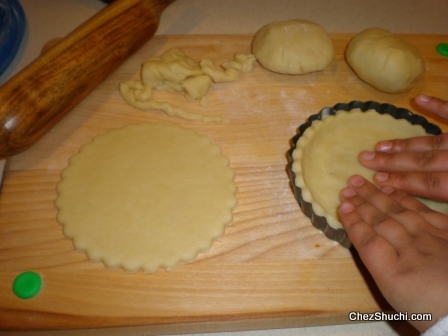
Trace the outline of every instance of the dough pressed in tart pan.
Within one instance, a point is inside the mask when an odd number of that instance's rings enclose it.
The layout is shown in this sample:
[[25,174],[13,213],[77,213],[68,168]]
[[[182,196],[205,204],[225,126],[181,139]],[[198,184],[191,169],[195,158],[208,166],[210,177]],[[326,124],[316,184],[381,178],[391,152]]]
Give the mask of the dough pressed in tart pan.
[[[321,120],[315,120],[299,139],[296,144],[296,148],[292,155],[293,160],[292,169],[296,176],[294,183],[298,187],[302,189],[302,198],[307,202],[311,203],[315,214],[326,218],[329,225],[334,228],[342,228],[338,215],[338,209],[340,202],[339,193],[347,184],[348,178],[356,173],[373,182],[374,171],[361,165],[358,160],[359,153],[364,150],[374,150],[375,144],[382,140],[397,139],[428,135],[423,127],[419,125],[414,125],[403,119],[398,120],[387,114],[381,114],[373,110],[363,112],[359,109],[354,109],[348,112],[339,110],[335,115],[327,115]],[[448,214],[448,204],[423,199],[419,199],[433,209]]]

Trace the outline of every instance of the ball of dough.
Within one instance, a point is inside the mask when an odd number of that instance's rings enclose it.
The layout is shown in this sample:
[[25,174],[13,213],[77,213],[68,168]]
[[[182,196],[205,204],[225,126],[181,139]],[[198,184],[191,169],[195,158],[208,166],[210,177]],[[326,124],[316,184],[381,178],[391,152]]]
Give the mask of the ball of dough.
[[323,70],[332,62],[334,55],[334,48],[332,40],[324,29],[316,23],[305,20],[294,19],[285,21],[275,22],[266,25],[257,31],[252,42],[252,52],[263,67],[271,71],[286,74],[303,74]]
[[390,93],[397,93],[406,91],[412,88],[422,77],[425,71],[425,63],[418,49],[407,41],[393,34],[386,30],[378,28],[369,28],[356,35],[349,43],[346,52],[346,58],[348,63],[360,79],[361,79],[379,90]]

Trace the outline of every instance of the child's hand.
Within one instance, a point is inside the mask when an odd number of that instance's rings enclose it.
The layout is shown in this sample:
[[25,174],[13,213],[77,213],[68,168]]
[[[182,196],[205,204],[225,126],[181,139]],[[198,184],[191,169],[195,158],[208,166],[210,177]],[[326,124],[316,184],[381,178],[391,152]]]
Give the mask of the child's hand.
[[432,321],[410,321],[419,331],[424,331],[442,317],[448,315],[448,216],[433,211],[414,198],[401,191],[388,187],[380,189],[360,176],[354,176],[349,181],[349,186],[341,191],[340,216],[348,236],[388,302],[399,312],[418,313],[432,313]]
[[[380,186],[389,186],[406,192],[413,195],[440,201],[448,202],[448,134],[444,134],[437,136],[430,136],[418,137],[401,140],[382,141],[376,145],[375,151],[365,151],[360,154],[359,159],[362,164],[367,167],[378,171],[374,177],[374,182]],[[415,98],[415,102],[420,106],[430,112],[448,119],[448,102],[437,98],[420,95]]]

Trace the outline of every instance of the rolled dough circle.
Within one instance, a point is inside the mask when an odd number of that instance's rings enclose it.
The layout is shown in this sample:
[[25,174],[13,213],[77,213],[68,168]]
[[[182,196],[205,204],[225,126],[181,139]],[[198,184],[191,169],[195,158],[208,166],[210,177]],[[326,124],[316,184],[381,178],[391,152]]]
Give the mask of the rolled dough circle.
[[303,74],[323,70],[332,62],[334,55],[334,48],[332,40],[323,27],[314,22],[298,19],[292,20],[273,22],[264,26],[256,32],[252,44],[252,52],[263,67],[271,71],[284,74]]
[[151,124],[129,125],[96,137],[70,159],[68,167],[63,170],[61,180],[57,187],[58,194],[55,204],[58,210],[57,219],[62,224],[64,235],[72,240],[76,249],[86,253],[90,260],[103,262],[110,269],[121,268],[128,272],[142,271],[153,272],[161,268],[172,269],[180,263],[194,260],[198,253],[208,250],[214,240],[222,237],[226,225],[231,223],[233,210],[237,203],[235,195],[236,189],[233,170],[229,166],[229,161],[221,152],[220,148],[210,142],[209,138],[179,126],[159,123]]
[[346,58],[348,63],[360,79],[371,85],[379,90],[390,93],[397,93],[409,90],[421,79],[425,71],[425,63],[418,49],[414,46],[402,38],[383,29],[377,28],[370,28],[363,31],[357,35],[350,41],[346,50]]

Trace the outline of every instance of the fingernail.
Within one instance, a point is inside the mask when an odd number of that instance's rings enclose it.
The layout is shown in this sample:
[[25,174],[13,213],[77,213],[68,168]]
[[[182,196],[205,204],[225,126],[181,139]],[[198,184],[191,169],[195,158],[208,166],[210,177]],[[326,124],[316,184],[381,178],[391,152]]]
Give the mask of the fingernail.
[[378,151],[389,151],[392,147],[392,142],[388,141],[382,141],[378,143],[376,147]]
[[385,172],[379,172],[374,175],[374,179],[378,182],[384,182],[388,180],[389,176],[389,174]]
[[375,152],[371,151],[363,151],[360,155],[362,159],[367,161],[372,160],[375,156]]
[[343,196],[347,198],[348,198],[352,197],[356,195],[356,193],[353,189],[349,188],[344,188],[341,192],[342,196]]
[[381,187],[382,192],[388,194],[388,195],[394,192],[395,190],[394,188],[387,186],[382,188]]
[[341,203],[341,204],[339,208],[339,211],[345,214],[352,212],[356,209],[354,207],[351,203],[345,202]]
[[350,178],[349,183],[351,185],[355,187],[357,187],[361,186],[365,183],[365,179],[362,177],[358,175],[357,175]]
[[430,101],[430,97],[422,94],[421,94],[417,96],[416,95],[416,99],[420,101],[425,103]]

